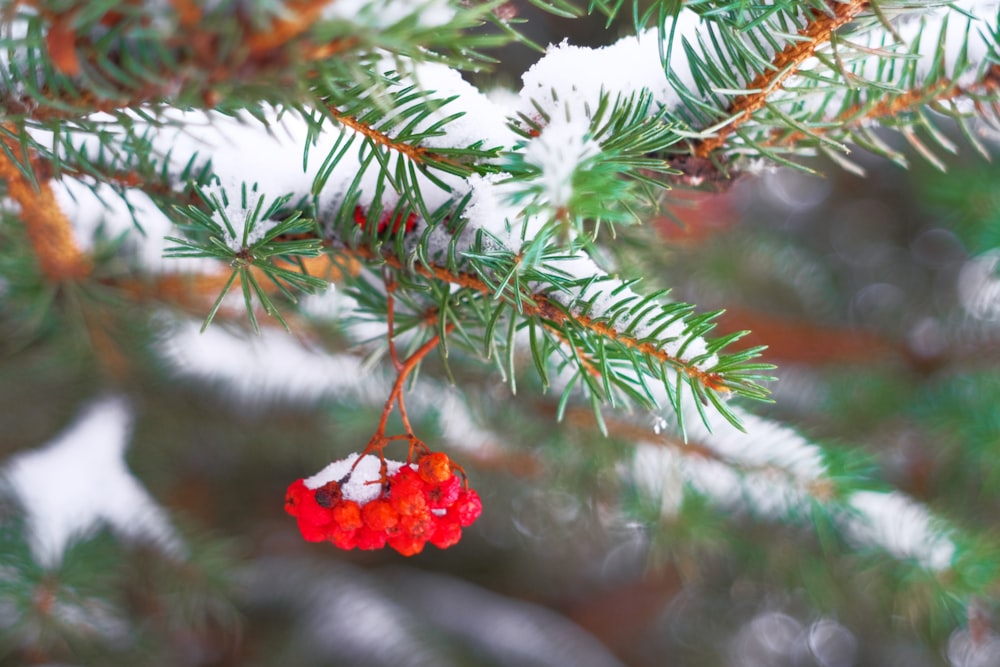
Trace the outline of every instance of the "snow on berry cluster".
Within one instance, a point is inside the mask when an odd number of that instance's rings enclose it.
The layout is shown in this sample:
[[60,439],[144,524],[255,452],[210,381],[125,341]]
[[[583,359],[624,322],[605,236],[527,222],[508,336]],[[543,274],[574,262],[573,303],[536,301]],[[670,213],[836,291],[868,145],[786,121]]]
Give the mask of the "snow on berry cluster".
[[482,506],[478,493],[464,485],[446,453],[425,453],[413,464],[385,460],[384,478],[382,463],[377,456],[353,454],[345,459],[332,463],[314,476],[296,481],[287,489],[285,510],[297,519],[300,532],[305,540],[313,542],[329,541],[339,548],[373,550],[389,546],[405,556],[419,554],[427,542],[444,549],[460,541],[462,528],[470,526],[481,514]]

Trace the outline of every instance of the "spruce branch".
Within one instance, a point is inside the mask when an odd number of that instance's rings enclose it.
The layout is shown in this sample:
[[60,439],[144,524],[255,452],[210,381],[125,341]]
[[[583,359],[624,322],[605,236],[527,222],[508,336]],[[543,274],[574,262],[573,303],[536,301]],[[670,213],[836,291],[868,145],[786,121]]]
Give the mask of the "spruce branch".
[[[877,153],[883,154],[887,152],[881,143],[868,134],[860,134],[871,124],[877,122],[888,122],[919,112],[923,108],[928,108],[953,117],[965,128],[963,121],[967,114],[960,112],[952,113],[945,103],[955,103],[964,99],[973,100],[976,107],[980,109],[980,116],[985,117],[981,105],[990,103],[1000,90],[1000,65],[993,64],[982,79],[968,85],[961,85],[948,77],[943,77],[916,88],[897,94],[888,94],[852,104],[829,119],[810,127],[808,131],[795,130],[784,132],[776,129],[774,138],[765,142],[767,147],[786,147],[807,145],[820,136],[831,134],[848,138],[865,147],[870,147]],[[970,132],[966,132],[967,139],[982,152],[986,151]]]
[[206,237],[200,241],[190,238],[166,237],[176,245],[167,249],[167,257],[190,258],[213,258],[228,262],[233,267],[230,275],[206,317],[204,327],[209,325],[230,289],[237,286],[241,288],[251,325],[255,331],[259,331],[253,305],[255,298],[269,315],[273,315],[287,330],[287,325],[257,276],[263,275],[283,295],[294,303],[296,299],[289,288],[308,292],[327,287],[325,281],[307,274],[303,264],[300,271],[285,268],[284,263],[297,258],[317,256],[321,251],[319,241],[306,238],[288,238],[306,229],[314,229],[311,221],[301,219],[298,212],[287,213],[276,220],[291,197],[274,199],[265,209],[265,196],[256,197],[256,185],[251,191],[243,184],[239,204],[230,205],[227,192],[222,188],[218,192],[198,190],[202,199],[211,205],[218,218],[208,215],[200,208],[193,206],[177,210]]
[[[740,421],[718,396],[732,393],[760,400],[766,398],[766,391],[758,383],[771,366],[752,362],[761,350],[756,348],[718,356],[717,352],[741,334],[724,337],[711,343],[703,353],[684,357],[684,345],[677,347],[672,338],[667,345],[655,334],[641,337],[634,332],[638,319],[626,328],[614,323],[625,311],[657,313],[658,331],[681,322],[686,340],[698,338],[711,328],[711,315],[691,316],[691,306],[676,304],[666,307],[659,304],[656,293],[650,298],[627,297],[613,309],[619,313],[587,314],[584,299],[563,303],[541,292],[499,289],[495,280],[432,263],[417,263],[410,266],[384,248],[378,253],[364,245],[354,249],[337,249],[368,262],[377,261],[395,269],[407,269],[418,275],[463,287],[491,301],[500,298],[516,310],[516,317],[528,322],[536,321],[559,341],[569,343],[571,355],[587,377],[600,377],[605,383],[609,380],[633,398],[650,406],[658,401],[643,380],[635,380],[647,375],[667,388],[666,395],[676,410],[682,402],[682,379],[695,395],[710,403],[732,422]],[[614,400],[608,385],[591,384],[586,385],[604,400]],[[489,321],[496,323],[500,312],[495,305],[488,309]],[[680,351],[674,353],[667,348],[668,344]],[[666,373],[667,367],[678,374]]]
[[799,39],[789,41],[785,48],[776,54],[766,69],[745,86],[750,91],[733,99],[727,111],[728,119],[705,131],[714,132],[713,136],[696,142],[691,152],[697,157],[705,158],[725,144],[727,138],[732,134],[757,111],[764,107],[771,95],[780,90],[783,83],[796,73],[799,66],[814,55],[817,49],[831,40],[836,30],[849,23],[869,7],[869,0],[851,0],[847,2],[834,2],[832,8],[824,13],[814,10],[812,18],[798,33]]

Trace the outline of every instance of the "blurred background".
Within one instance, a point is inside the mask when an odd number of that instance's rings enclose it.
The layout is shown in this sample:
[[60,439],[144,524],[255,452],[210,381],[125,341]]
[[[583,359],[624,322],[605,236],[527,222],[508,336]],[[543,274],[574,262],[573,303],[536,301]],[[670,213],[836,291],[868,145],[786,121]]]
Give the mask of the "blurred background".
[[[563,666],[896,667],[1000,665],[1000,640],[990,628],[994,607],[986,594],[960,619],[939,612],[936,593],[921,582],[900,582],[892,559],[831,546],[824,525],[787,526],[724,513],[691,497],[677,520],[666,519],[621,473],[631,455],[628,437],[604,437],[581,412],[555,422],[556,396],[542,394],[527,371],[514,397],[493,368],[474,359],[452,358],[459,399],[433,356],[409,400],[419,434],[463,464],[484,501],[484,514],[455,547],[406,559],[393,552],[347,552],[303,541],[281,506],[287,485],[364,446],[381,411],[387,361],[353,345],[341,323],[317,299],[291,327],[305,350],[337,353],[340,365],[312,364],[265,332],[263,343],[234,323],[219,322],[200,338],[109,292],[62,293],[42,306],[31,280],[19,280],[19,258],[0,249],[0,463],[8,473],[112,394],[128,406],[132,427],[123,434],[128,469],[167,515],[184,555],[103,529],[78,538],[53,568],[37,563],[20,500],[8,493],[0,510],[0,664],[175,665]],[[720,331],[752,330],[742,345],[767,344],[766,359],[778,365],[773,404],[753,409],[797,427],[849,461],[844,474],[865,472],[904,491],[961,526],[995,534],[1000,513],[1000,335],[1000,169],[965,150],[944,174],[916,158],[910,171],[856,153],[864,178],[819,161],[809,165],[824,176],[786,170],[745,177],[718,192],[667,192],[662,214],[643,227],[618,229],[617,259],[641,266],[650,286],[671,286],[677,299],[724,311]],[[593,43],[593,24],[535,22],[541,44],[567,33],[575,43]],[[0,225],[0,248],[20,247],[17,216],[5,208]],[[63,494],[74,482],[51,477],[34,488],[41,496]],[[508,82],[534,58],[524,49],[505,59]]]

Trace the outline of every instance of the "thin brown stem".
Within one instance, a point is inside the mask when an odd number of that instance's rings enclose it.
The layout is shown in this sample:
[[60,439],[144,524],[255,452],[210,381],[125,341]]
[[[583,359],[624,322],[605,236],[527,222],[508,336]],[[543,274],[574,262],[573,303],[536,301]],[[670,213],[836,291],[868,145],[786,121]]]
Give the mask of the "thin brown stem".
[[397,371],[401,371],[402,367],[402,363],[399,359],[395,343],[394,318],[395,307],[393,294],[396,286],[396,283],[387,270],[383,275],[387,294],[387,314],[388,344],[390,357]]
[[[393,404],[398,403],[399,397],[402,393],[405,382],[410,373],[414,370],[423,358],[437,347],[441,340],[441,334],[435,334],[404,361],[397,375],[397,378],[384,405],[383,411],[373,439],[385,439],[384,433],[388,418],[392,411]],[[449,324],[445,329],[445,334],[449,333],[455,325]]]
[[[376,454],[385,466],[383,451],[389,442],[405,439],[409,439],[408,460],[409,463],[416,448],[426,450],[426,446],[415,434],[406,409],[404,398],[404,386],[407,379],[425,357],[438,346],[443,335],[447,335],[454,327],[453,323],[446,326],[443,333],[437,333],[424,343],[404,361],[400,361],[394,342],[395,333],[394,314],[395,304],[393,294],[396,282],[387,270],[384,275],[387,295],[387,324],[390,353],[398,375],[384,404],[381,416],[375,432],[352,467],[351,473],[366,455]],[[406,433],[402,435],[386,436],[385,432],[388,420],[394,407],[398,407],[401,419]],[[384,472],[382,483],[386,483]]]
[[431,161],[455,165],[460,164],[453,159],[434,153],[423,147],[396,140],[376,128],[341,112],[336,107],[329,107],[330,113],[342,124],[367,138],[372,142],[400,154],[417,163],[424,163]]

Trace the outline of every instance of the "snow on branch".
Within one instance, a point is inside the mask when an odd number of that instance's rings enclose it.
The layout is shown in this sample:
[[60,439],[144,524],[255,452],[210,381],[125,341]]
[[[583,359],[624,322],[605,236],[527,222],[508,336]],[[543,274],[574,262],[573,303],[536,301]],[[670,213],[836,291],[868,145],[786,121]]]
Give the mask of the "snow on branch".
[[185,550],[165,512],[127,468],[124,456],[131,435],[132,411],[121,397],[108,397],[93,403],[65,430],[43,447],[13,456],[2,471],[3,477],[27,515],[32,552],[41,565],[51,568],[59,564],[68,545],[106,525],[127,539],[149,539],[169,555],[180,556]]
[[826,508],[849,541],[862,548],[878,548],[901,560],[910,560],[931,571],[944,571],[953,565],[957,550],[952,531],[943,521],[933,518],[926,508],[901,493],[838,489],[824,462],[822,448],[790,428],[751,414],[742,414],[747,430],[746,434],[717,418],[710,431],[705,424],[693,420],[683,444],[666,435],[651,433],[638,439],[629,475],[641,492],[658,503],[666,519],[679,512],[686,487],[704,496],[717,505],[731,511],[745,511],[763,519],[809,521],[814,503]]
[[921,505],[899,492],[857,491],[848,500],[850,511],[843,516],[841,522],[850,538],[860,545],[877,545],[898,559],[914,559],[922,566],[931,570],[945,570],[952,564],[956,553],[955,544],[948,538],[948,530]]

